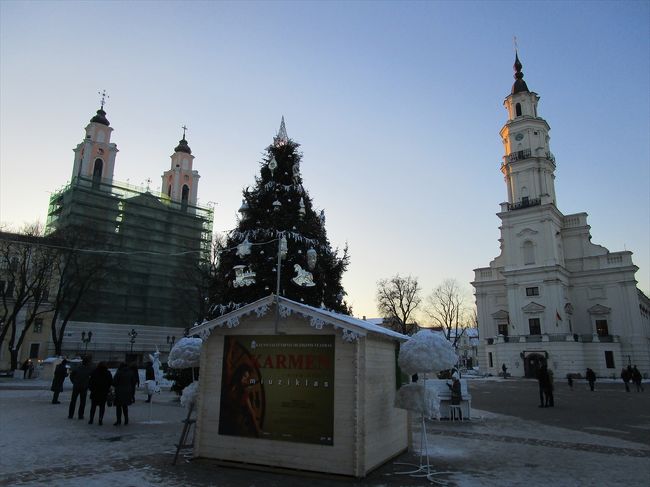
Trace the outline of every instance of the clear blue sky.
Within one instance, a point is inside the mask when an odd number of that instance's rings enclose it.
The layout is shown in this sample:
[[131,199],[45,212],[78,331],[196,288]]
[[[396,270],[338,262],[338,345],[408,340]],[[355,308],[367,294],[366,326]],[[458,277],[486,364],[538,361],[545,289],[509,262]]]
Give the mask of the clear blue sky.
[[503,150],[498,133],[507,118],[502,103],[512,86],[513,38],[516,34],[528,88],[540,95],[539,113],[551,125],[551,149],[557,158],[556,186],[559,209],[565,214],[588,211],[594,241],[614,251],[633,250],[640,287],[648,293],[650,278],[650,2],[121,2],[5,1],[0,2],[0,223],[16,228],[26,222],[45,221],[49,194],[71,179],[73,148],[83,139],[83,129],[99,105],[98,90],[106,89],[110,95],[106,108],[118,149],[115,179],[141,185],[149,177],[155,189],[186,124],[196,168],[200,172],[199,199],[216,202],[215,231],[223,232],[234,228],[243,187],[253,184],[262,150],[270,143],[284,114],[289,135],[302,145],[304,182],[316,206],[326,210],[328,235],[335,246],[349,244],[352,261],[344,282],[356,315],[375,316],[376,280],[397,274],[418,276],[426,295],[447,276],[458,279],[469,291],[474,268],[486,266],[499,252],[497,210],[508,196],[499,167]]

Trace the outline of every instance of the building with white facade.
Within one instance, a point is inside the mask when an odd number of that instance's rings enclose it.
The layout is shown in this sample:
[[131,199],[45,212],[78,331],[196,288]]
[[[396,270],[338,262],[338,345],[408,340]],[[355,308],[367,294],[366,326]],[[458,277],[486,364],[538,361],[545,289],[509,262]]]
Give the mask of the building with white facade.
[[549,145],[549,125],[538,113],[539,96],[528,88],[523,78],[522,65],[517,56],[514,64],[515,82],[504,102],[509,117],[500,132],[505,151],[501,168],[507,188],[507,202],[501,203],[500,254],[486,267],[475,269],[474,285],[480,334],[479,359],[482,370],[497,375],[504,363],[512,375],[534,377],[538,368],[545,363],[559,379],[569,373],[584,373],[589,366],[600,376],[619,376],[622,367],[635,363],[643,371],[650,371],[650,300],[638,289],[635,274],[638,269],[633,263],[631,251],[610,252],[607,248],[592,243],[586,213],[564,215],[557,206],[554,183],[556,164]]

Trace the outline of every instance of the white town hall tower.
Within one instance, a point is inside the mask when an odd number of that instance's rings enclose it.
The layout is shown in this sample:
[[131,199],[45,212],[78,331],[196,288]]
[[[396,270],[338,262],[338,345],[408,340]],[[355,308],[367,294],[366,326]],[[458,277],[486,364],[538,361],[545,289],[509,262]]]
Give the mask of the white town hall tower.
[[635,272],[639,269],[632,263],[632,251],[613,252],[592,242],[586,213],[565,215],[558,209],[554,184],[555,159],[549,148],[549,124],[538,115],[539,96],[528,89],[517,55],[514,66],[515,82],[504,103],[509,118],[500,132],[505,151],[501,168],[507,188],[507,202],[501,203],[500,254],[487,267],[475,269],[474,283],[480,340],[479,359],[482,370],[497,375],[504,363],[512,375],[534,377],[539,367],[546,363],[558,380],[568,373],[584,373],[588,366],[600,376],[619,376],[622,367],[636,364],[642,372],[650,370],[650,300],[636,287]]

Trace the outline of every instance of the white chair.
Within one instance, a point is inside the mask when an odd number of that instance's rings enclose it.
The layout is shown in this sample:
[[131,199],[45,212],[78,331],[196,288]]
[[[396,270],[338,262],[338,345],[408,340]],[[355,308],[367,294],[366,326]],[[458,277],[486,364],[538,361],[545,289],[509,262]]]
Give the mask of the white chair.
[[455,421],[457,417],[459,421],[460,419],[462,422],[462,412],[461,405],[450,405],[449,408],[449,417],[450,421]]

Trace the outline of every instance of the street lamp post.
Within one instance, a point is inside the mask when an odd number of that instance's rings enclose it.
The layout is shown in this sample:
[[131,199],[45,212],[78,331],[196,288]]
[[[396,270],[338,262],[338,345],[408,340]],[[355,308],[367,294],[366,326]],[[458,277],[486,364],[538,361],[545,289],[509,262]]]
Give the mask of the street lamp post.
[[166,339],[167,343],[169,346],[169,347],[170,352],[173,347],[176,339],[175,336],[167,336]]
[[133,327],[129,334],[128,334],[130,338],[131,348],[131,354],[133,351],[133,346],[138,335],[138,334]]
[[82,340],[82,341],[85,345],[85,353],[87,353],[88,343],[91,341],[92,337],[92,331],[88,331],[87,333],[84,331],[83,330],[81,334]]

